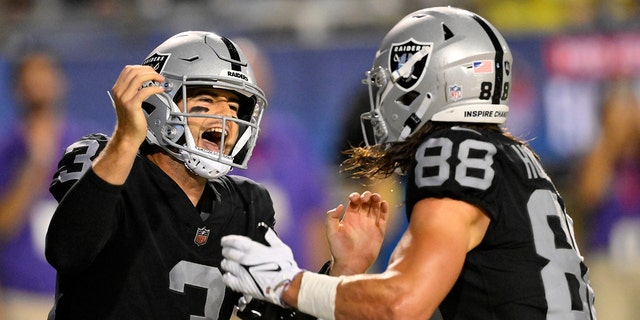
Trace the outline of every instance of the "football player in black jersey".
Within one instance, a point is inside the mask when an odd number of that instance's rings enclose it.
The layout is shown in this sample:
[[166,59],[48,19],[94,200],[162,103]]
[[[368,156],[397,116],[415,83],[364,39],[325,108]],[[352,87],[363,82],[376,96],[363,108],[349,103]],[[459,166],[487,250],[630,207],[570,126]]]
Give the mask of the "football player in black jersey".
[[[428,319],[438,307],[444,319],[595,319],[594,296],[589,281],[589,273],[574,239],[572,220],[566,213],[563,201],[535,154],[526,143],[512,136],[501,126],[507,117],[512,75],[512,55],[504,38],[489,22],[472,12],[450,7],[434,7],[411,13],[396,24],[384,38],[364,82],[370,89],[371,111],[361,115],[367,146],[350,149],[343,166],[357,176],[386,176],[397,170],[408,175],[405,201],[409,227],[396,247],[387,269],[382,273],[340,277],[331,277],[289,268],[291,262],[276,253],[283,245],[272,239],[271,246],[264,246],[245,237],[231,236],[222,238],[224,281],[231,287],[257,298],[294,307],[323,319]],[[272,273],[283,275],[289,284],[278,292],[281,279]],[[283,265],[282,271],[257,267],[262,265]]]
[[[214,33],[191,31],[175,35],[153,50],[141,65],[125,66],[112,89],[112,100],[118,120],[111,138],[101,134],[89,135],[68,147],[50,186],[50,191],[60,203],[51,222],[46,239],[46,258],[58,270],[55,303],[48,319],[166,319],[177,320],[200,319],[229,319],[242,295],[225,287],[219,266],[222,259],[220,240],[224,235],[237,234],[264,242],[265,232],[259,226],[273,228],[275,224],[273,204],[268,191],[261,185],[246,178],[226,174],[234,167],[246,168],[258,135],[260,121],[267,103],[262,90],[258,87],[246,58],[233,42]],[[332,247],[344,255],[350,251],[345,245],[363,243],[362,234],[372,230],[383,234],[387,205],[377,194],[352,194],[346,212],[353,219],[344,219],[345,226]],[[359,264],[373,261],[379,247],[368,245],[352,252]],[[342,258],[336,264],[342,273],[352,268],[361,272],[363,268]],[[288,310],[281,317],[278,309],[269,309],[273,319],[287,319],[302,315]],[[360,215],[361,210],[375,212],[375,215]],[[264,312],[252,307],[246,310]]]

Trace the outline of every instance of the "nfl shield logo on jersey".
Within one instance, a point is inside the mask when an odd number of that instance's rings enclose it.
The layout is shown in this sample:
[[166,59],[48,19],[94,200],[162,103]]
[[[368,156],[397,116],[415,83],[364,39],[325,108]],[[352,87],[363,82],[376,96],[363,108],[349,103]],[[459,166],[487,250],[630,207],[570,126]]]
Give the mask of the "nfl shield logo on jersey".
[[210,233],[210,230],[204,227],[197,229],[196,234],[194,239],[194,243],[199,246],[206,244]]

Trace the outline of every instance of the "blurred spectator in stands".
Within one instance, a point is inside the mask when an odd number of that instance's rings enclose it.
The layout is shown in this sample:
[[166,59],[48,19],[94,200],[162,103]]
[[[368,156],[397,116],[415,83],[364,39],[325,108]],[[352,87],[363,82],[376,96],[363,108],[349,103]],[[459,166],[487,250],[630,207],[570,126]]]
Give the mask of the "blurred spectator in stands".
[[14,22],[19,20],[26,16],[33,7],[33,0],[3,0],[0,5],[2,10],[9,22]]
[[4,123],[2,127],[11,127],[2,134],[0,142],[0,216],[0,286],[2,293],[0,320],[16,320],[45,319],[52,304],[55,285],[55,271],[46,261],[44,255],[44,239],[48,224],[57,204],[48,191],[49,182],[56,167],[56,160],[60,158],[66,146],[81,136],[80,132],[76,133],[65,124],[63,110],[66,87],[65,75],[53,56],[43,51],[25,54],[15,66],[10,78],[15,85],[12,89],[15,94],[16,114],[15,123]]
[[586,155],[582,164],[578,169],[577,202],[582,208],[586,225],[585,240],[585,255],[591,270],[591,280],[593,288],[597,292],[596,305],[600,319],[636,319],[640,311],[639,296],[640,298],[640,105],[631,82],[626,80],[610,81],[604,93],[601,114],[601,132],[591,151]]

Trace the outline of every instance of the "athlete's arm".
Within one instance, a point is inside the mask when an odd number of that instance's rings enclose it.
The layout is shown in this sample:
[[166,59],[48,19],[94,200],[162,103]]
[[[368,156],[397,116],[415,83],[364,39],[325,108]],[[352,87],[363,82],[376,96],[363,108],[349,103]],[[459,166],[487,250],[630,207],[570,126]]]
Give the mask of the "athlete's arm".
[[113,229],[115,214],[121,187],[108,184],[95,175],[93,171],[89,169],[73,186],[66,194],[56,209],[49,226],[46,237],[45,254],[48,262],[59,271],[76,271],[87,267],[99,253],[110,237]]
[[[456,281],[464,263],[466,253],[478,245],[484,236],[490,220],[480,209],[464,202],[448,199],[431,199],[422,200],[415,205],[408,229],[395,249],[390,266],[383,274],[350,276],[344,278],[337,288],[335,302],[335,319],[342,319],[413,319],[424,318],[434,312]],[[282,299],[286,304],[299,308],[300,283],[306,272],[297,275],[289,287],[283,294]],[[304,313],[309,311],[301,308]]]
[[157,86],[149,86],[141,88],[146,81],[163,81],[164,78],[148,66],[132,65],[124,68],[112,89],[114,107],[116,111],[117,119],[114,134],[104,150],[92,164],[94,172],[101,178],[110,184],[117,185],[124,184],[129,174],[139,148],[146,136],[147,124],[142,107],[142,102],[152,95],[162,93],[164,89]]
[[59,270],[75,270],[84,268],[92,262],[111,236],[120,189],[128,177],[136,157],[140,144],[145,140],[147,124],[141,107],[144,100],[152,94],[162,92],[161,88],[151,86],[141,89],[143,83],[151,80],[162,81],[163,77],[147,66],[126,66],[113,87],[113,101],[117,116],[116,126],[113,135],[104,149],[91,164],[90,170],[88,163],[98,149],[96,141],[84,140],[71,146],[67,152],[82,169],[72,172],[71,166],[59,172],[54,184],[65,185],[64,181],[78,180],[69,191],[55,192],[56,198],[61,199],[48,229],[45,250],[45,254],[50,264]]

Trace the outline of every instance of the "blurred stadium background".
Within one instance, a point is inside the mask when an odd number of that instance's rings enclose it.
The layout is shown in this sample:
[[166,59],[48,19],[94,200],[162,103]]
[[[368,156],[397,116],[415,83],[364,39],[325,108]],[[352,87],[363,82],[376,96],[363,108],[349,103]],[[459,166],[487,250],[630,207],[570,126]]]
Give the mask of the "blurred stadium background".
[[[246,38],[258,45],[270,62],[269,107],[264,118],[263,133],[249,165],[248,174],[269,187],[280,217],[276,228],[293,249],[302,267],[315,268],[327,254],[318,245],[322,238],[322,213],[343,201],[346,196],[341,188],[335,188],[337,149],[342,145],[344,120],[365,89],[360,81],[370,66],[378,44],[388,29],[403,16],[420,8],[441,5],[451,5],[477,12],[493,23],[509,41],[515,59],[510,112],[507,125],[513,133],[529,141],[539,154],[566,200],[568,211],[573,214],[580,243],[583,220],[579,212],[575,214],[575,178],[578,160],[583,158],[599,135],[603,93],[607,83],[620,79],[631,80],[639,96],[640,86],[640,0],[359,0],[0,0],[0,92],[0,134],[16,119],[13,95],[12,63],[26,52],[44,47],[59,57],[68,77],[66,118],[87,128],[87,132],[111,133],[115,118],[107,93],[125,64],[139,64],[152,49],[169,36],[184,30],[205,30],[219,33],[235,39]],[[359,126],[359,119],[350,119],[349,126]],[[404,212],[402,204],[395,207]]]
[[[359,81],[370,65],[374,50],[387,29],[401,17],[418,8],[436,5],[453,5],[476,11],[496,25],[509,40],[515,55],[515,74],[510,123],[519,135],[529,139],[546,161],[562,163],[565,158],[575,156],[588,147],[597,132],[598,87],[602,81],[612,77],[635,76],[640,72],[640,2],[633,0],[526,0],[522,1],[490,0],[430,1],[404,0],[135,0],[2,0],[0,7],[0,88],[11,89],[7,65],[31,46],[46,46],[60,56],[70,77],[71,96],[68,102],[68,112],[73,119],[92,121],[109,133],[114,119],[106,94],[124,64],[139,63],[150,50],[167,36],[183,30],[204,29],[235,37],[247,37],[261,45],[272,62],[273,78],[278,87],[269,98],[271,109],[290,111],[298,116],[312,136],[311,147],[325,162],[333,159],[336,120],[343,116],[346,103],[362,86]],[[11,94],[0,95],[0,117],[5,121],[12,119]]]
[[[509,40],[515,56],[515,74],[510,123],[518,134],[530,140],[546,161],[559,163],[584,151],[597,133],[597,108],[599,104],[599,84],[608,78],[640,75],[640,2],[633,0],[529,0],[519,1],[497,0],[423,1],[411,0],[183,0],[2,0],[0,10],[0,87],[11,90],[8,64],[26,50],[38,46],[48,47],[59,55],[70,78],[71,95],[68,102],[68,113],[74,119],[90,121],[109,133],[114,118],[106,93],[111,87],[123,65],[138,63],[157,44],[170,35],[183,30],[205,29],[234,37],[247,37],[259,44],[272,62],[273,78],[278,87],[269,97],[271,110],[289,111],[298,116],[311,135],[310,148],[323,160],[331,162],[336,143],[335,120],[343,116],[348,101],[362,86],[359,81],[370,65],[374,50],[387,29],[405,14],[422,7],[447,4],[466,8],[479,13],[497,26]],[[3,122],[12,119],[11,94],[0,95],[0,116]]]
[[[278,136],[270,152],[280,152],[286,170],[300,164],[298,160],[287,162],[288,152],[302,153],[307,167],[320,176],[318,184],[307,191],[321,193],[328,204],[318,204],[327,210],[336,203],[328,193],[330,180],[321,178],[326,172],[334,171],[343,119],[364,87],[360,81],[370,66],[377,45],[387,30],[404,15],[420,8],[439,5],[452,5],[475,11],[493,23],[506,37],[514,54],[514,76],[508,125],[513,133],[528,140],[538,152],[567,199],[570,213],[576,163],[591,146],[598,135],[603,86],[609,81],[622,78],[632,80],[639,90],[640,62],[640,0],[474,0],[440,1],[411,0],[50,0],[0,0],[0,92],[0,131],[15,119],[12,95],[11,63],[26,51],[43,46],[59,56],[69,77],[69,93],[66,112],[71,121],[86,124],[89,131],[111,132],[115,118],[107,95],[124,64],[139,64],[150,50],[170,35],[186,30],[209,30],[234,38],[248,38],[260,46],[271,63],[272,81],[265,123],[280,127],[274,131],[286,137],[289,127],[299,130],[297,145],[278,144]],[[297,224],[294,209],[292,215],[280,220],[283,227]],[[302,228],[290,238],[306,236]],[[580,220],[576,219],[577,228],[580,233]]]

